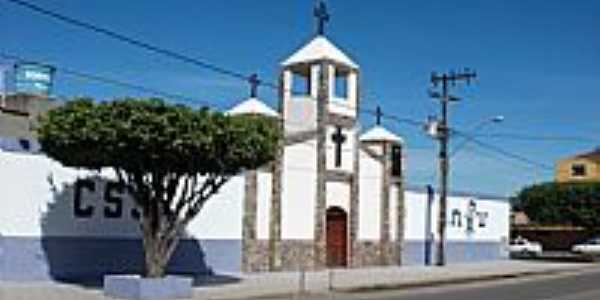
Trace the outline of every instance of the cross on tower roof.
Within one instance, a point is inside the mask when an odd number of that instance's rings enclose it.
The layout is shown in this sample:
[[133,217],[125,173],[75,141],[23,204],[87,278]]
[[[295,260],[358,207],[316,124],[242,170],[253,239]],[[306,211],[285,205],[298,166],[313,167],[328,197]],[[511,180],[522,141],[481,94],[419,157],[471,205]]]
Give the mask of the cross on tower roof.
[[248,77],[248,82],[249,82],[251,87],[250,98],[257,98],[257,96],[258,92],[257,92],[259,84],[261,83],[256,72]]
[[330,14],[328,13],[326,4],[322,1],[320,1],[317,5],[314,10],[314,16],[316,17],[317,21],[317,35],[324,35],[325,25],[330,19]]
[[383,115],[382,111],[380,107],[381,106],[377,106],[375,114],[376,114],[376,125],[381,125],[381,119]]

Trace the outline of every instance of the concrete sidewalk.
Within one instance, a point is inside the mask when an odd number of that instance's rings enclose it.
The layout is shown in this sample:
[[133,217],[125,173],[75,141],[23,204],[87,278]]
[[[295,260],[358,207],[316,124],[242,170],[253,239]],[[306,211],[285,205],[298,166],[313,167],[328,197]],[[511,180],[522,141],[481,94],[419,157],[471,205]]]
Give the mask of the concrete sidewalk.
[[592,268],[600,268],[600,265],[588,264],[531,262],[527,261],[499,261],[493,262],[452,265],[445,267],[427,267],[421,266],[387,267],[348,270],[344,269],[302,273],[298,272],[272,273],[264,274],[246,275],[240,282],[228,285],[199,288],[195,290],[195,298],[202,299],[229,299],[276,296],[293,295],[303,292],[308,293],[325,293],[331,290],[336,291],[354,291],[389,288],[404,288],[466,282],[480,280],[489,280],[512,277],[553,274],[563,272],[581,271]]
[[[481,280],[489,280],[520,276],[553,274],[587,270],[600,267],[595,264],[552,263],[542,262],[514,261],[493,262],[453,265],[446,267],[428,267],[416,266],[371,268],[350,270],[346,269],[302,273],[298,272],[266,273],[246,275],[238,275],[239,281],[233,283],[218,285],[209,285],[196,288],[194,292],[194,299],[238,299],[295,295],[299,293],[326,293],[331,290],[338,291],[353,291],[388,288],[405,288],[467,282]],[[76,286],[51,283],[12,283],[0,282],[0,300],[18,300],[22,299],[33,300],[41,299],[48,300],[58,299],[62,300],[81,299],[97,300],[106,299],[100,289],[87,289]]]

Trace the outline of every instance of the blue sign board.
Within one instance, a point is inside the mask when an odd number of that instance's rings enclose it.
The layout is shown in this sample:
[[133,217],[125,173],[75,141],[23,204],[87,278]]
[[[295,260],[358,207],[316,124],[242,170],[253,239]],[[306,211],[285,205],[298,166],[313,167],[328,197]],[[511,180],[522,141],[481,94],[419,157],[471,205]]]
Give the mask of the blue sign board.
[[54,73],[55,69],[53,67],[34,63],[18,63],[15,67],[15,89],[17,93],[24,93],[40,95],[49,95],[52,90]]

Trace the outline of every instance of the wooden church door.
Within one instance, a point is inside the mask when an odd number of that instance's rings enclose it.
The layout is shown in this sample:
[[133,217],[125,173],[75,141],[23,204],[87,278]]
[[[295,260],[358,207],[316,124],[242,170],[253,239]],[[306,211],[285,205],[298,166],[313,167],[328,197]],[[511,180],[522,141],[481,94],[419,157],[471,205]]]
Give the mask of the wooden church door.
[[327,210],[326,221],[326,231],[327,253],[327,267],[347,267],[347,254],[348,250],[347,239],[347,213],[342,209],[338,207],[332,207]]

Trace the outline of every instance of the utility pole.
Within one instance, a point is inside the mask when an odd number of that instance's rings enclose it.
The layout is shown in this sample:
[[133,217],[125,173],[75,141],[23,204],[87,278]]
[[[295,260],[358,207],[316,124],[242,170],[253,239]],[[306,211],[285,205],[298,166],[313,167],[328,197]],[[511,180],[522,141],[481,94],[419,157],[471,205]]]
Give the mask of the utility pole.
[[[433,87],[437,87],[441,83],[442,89],[442,93],[430,91],[430,97],[440,99],[441,106],[442,119],[433,123],[434,128],[433,132],[435,137],[439,140],[440,144],[439,161],[440,175],[440,198],[438,224],[438,231],[439,239],[437,244],[436,259],[436,265],[443,266],[446,264],[445,250],[445,239],[447,207],[448,183],[449,168],[448,149],[450,134],[448,116],[448,108],[449,102],[455,102],[461,100],[458,98],[449,94],[449,84],[455,86],[457,82],[465,81],[468,85],[472,79],[476,78],[476,73],[466,69],[465,71],[457,73],[453,72],[448,73],[444,73],[440,75],[434,72],[431,76],[431,82]],[[433,126],[429,124],[430,129]]]

